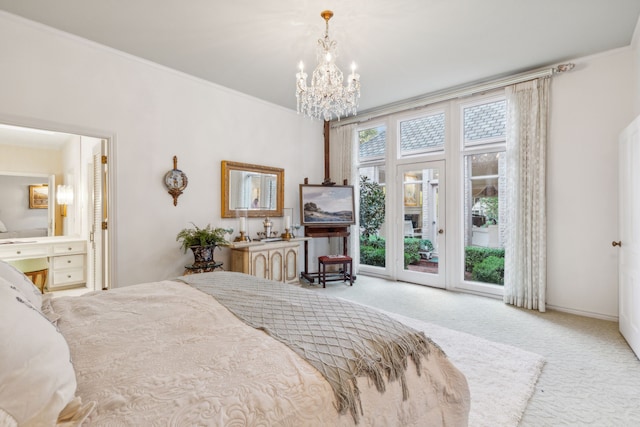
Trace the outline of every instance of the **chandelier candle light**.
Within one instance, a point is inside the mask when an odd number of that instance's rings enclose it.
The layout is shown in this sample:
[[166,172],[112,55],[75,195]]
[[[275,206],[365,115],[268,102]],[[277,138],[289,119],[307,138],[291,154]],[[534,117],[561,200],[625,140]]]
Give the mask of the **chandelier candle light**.
[[334,116],[339,120],[341,116],[356,115],[360,93],[359,74],[355,73],[355,62],[351,67],[351,73],[348,77],[347,85],[343,86],[343,73],[335,64],[337,53],[337,41],[329,39],[329,21],[333,15],[332,11],[326,10],[320,13],[326,24],[325,38],[318,39],[317,54],[318,64],[312,75],[311,86],[307,86],[307,78],[302,60],[299,64],[300,71],[296,74],[297,86],[296,92],[297,104],[297,112],[312,118],[322,118],[326,121],[330,121]]

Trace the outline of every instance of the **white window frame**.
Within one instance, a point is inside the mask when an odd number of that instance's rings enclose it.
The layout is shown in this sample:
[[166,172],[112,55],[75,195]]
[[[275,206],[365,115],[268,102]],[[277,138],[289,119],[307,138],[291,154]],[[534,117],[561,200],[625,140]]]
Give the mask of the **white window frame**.
[[464,111],[466,108],[470,108],[485,104],[489,104],[506,99],[504,95],[493,95],[485,98],[476,99],[471,102],[461,104],[459,108],[460,126],[460,150],[470,149],[474,147],[480,147],[484,148],[485,146],[490,144],[501,145],[505,144],[506,138],[506,133],[504,138],[487,138],[471,141],[466,141],[464,134]]
[[[358,272],[366,273],[368,275],[380,277],[389,277],[389,231],[388,222],[386,216],[389,212],[390,204],[388,193],[388,181],[390,177],[388,160],[389,156],[390,138],[389,126],[387,120],[369,123],[369,122],[355,128],[355,143],[357,156],[355,164],[358,180],[355,186],[356,192],[356,214],[358,219],[357,236],[355,236],[355,249],[358,253],[357,259],[359,260],[360,243],[359,210],[360,212],[359,180],[361,168],[381,166],[385,167],[385,182],[383,186],[385,192],[385,222],[382,225],[380,232],[386,238],[385,257],[385,267],[372,266],[358,263]],[[373,156],[362,159],[359,154],[359,132],[368,129],[378,128],[379,127],[385,127],[386,131],[385,150],[384,156]]]
[[482,154],[491,153],[506,152],[506,135],[502,138],[488,138],[467,143],[464,139],[464,109],[475,106],[494,102],[505,99],[504,93],[479,97],[469,102],[463,102],[459,104],[458,109],[459,124],[458,129],[459,140],[458,153],[458,166],[457,171],[459,182],[458,189],[459,193],[457,198],[459,209],[457,217],[457,244],[453,245],[457,250],[455,256],[456,262],[451,265],[450,277],[454,279],[452,288],[487,296],[501,297],[503,293],[503,286],[472,281],[468,281],[464,279],[465,249],[464,241],[465,233],[466,213],[464,209],[465,163],[465,157]]
[[[506,141],[502,138],[480,140],[465,144],[463,122],[463,108],[493,102],[504,99],[504,88],[499,88],[489,92],[462,99],[449,99],[415,110],[400,112],[377,118],[375,121],[360,123],[355,132],[386,125],[386,150],[384,158],[374,158],[359,159],[359,153],[354,165],[356,169],[369,166],[384,165],[386,176],[386,211],[387,219],[399,217],[398,201],[400,196],[396,192],[395,177],[400,165],[424,161],[445,160],[445,173],[444,177],[448,191],[445,197],[445,218],[447,241],[446,250],[445,288],[488,296],[499,297],[502,293],[502,287],[491,285],[485,285],[464,281],[464,156],[489,152],[504,151]],[[400,122],[439,113],[445,113],[445,145],[400,155]],[[394,261],[398,256],[396,245],[386,244],[386,264],[384,268],[358,265],[361,273],[395,280],[397,274]],[[381,232],[390,243],[396,241],[396,227],[386,221]],[[353,138],[358,141],[357,133]]]
[[[405,159],[427,154],[438,153],[444,152],[447,145],[448,110],[445,106],[438,104],[437,108],[430,108],[420,110],[407,115],[399,115],[394,120],[396,123],[396,135],[397,133],[396,143],[397,159]],[[442,146],[430,147],[402,152],[401,145],[401,123],[430,116],[437,115],[441,113],[444,117],[445,133],[445,139]]]
[[[376,124],[368,124],[364,126],[356,128],[355,133],[355,141],[357,157],[357,161],[356,163],[358,168],[365,164],[377,162],[384,162],[388,151],[388,142],[389,140],[388,135],[389,133],[387,124],[384,122],[380,122]],[[380,127],[385,127],[386,132],[385,147],[385,152],[383,155],[373,156],[362,158],[360,156],[359,133],[365,130],[378,128]]]

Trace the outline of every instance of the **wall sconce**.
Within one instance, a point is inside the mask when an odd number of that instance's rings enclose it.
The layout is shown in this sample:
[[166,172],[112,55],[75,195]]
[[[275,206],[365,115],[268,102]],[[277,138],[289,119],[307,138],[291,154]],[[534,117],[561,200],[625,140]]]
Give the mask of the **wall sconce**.
[[67,205],[72,205],[74,196],[72,186],[68,185],[58,185],[56,195],[57,202],[61,207],[61,215],[65,218],[67,215]]

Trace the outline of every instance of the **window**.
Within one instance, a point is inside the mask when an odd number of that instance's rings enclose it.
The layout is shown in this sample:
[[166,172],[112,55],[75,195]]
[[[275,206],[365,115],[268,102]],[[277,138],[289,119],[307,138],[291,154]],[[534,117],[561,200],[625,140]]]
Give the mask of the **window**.
[[359,162],[361,163],[374,160],[384,160],[386,149],[386,126],[379,126],[377,127],[363,129],[358,131],[358,152]]
[[[507,104],[502,89],[493,93],[435,103],[410,112],[406,111],[389,115],[361,125],[356,132],[358,139],[356,152],[362,197],[363,181],[373,184],[382,205],[377,223],[370,199],[359,199],[359,248],[361,272],[432,286],[462,289],[484,294],[501,295],[504,276],[505,207]],[[370,217],[362,218],[363,211]]]
[[491,142],[504,142],[506,133],[506,100],[502,99],[497,101],[470,106],[463,108],[463,140],[465,146],[490,143]]
[[358,130],[359,189],[360,201],[359,205],[360,249],[360,264],[365,266],[380,267],[384,268],[386,264],[386,242],[384,236],[386,181],[385,165],[386,141],[386,126],[380,126]]
[[504,246],[505,230],[502,211],[505,205],[504,201],[506,173],[505,141],[506,133],[506,101],[502,99],[480,104],[463,107],[463,130],[464,220],[464,280],[502,286],[504,282]]
[[443,111],[438,113],[403,121],[400,122],[400,156],[424,153],[425,152],[444,149],[445,139],[445,115]]

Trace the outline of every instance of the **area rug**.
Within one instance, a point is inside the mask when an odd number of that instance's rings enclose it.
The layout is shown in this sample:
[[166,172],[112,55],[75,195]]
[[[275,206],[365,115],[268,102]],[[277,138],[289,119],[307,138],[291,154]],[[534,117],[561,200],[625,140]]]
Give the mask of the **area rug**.
[[470,388],[471,402],[469,421],[469,427],[509,427],[518,425],[537,382],[545,362],[542,356],[504,344],[494,342],[468,334],[452,330],[436,325],[393,313],[385,312],[389,316],[415,329],[422,331],[442,348],[454,364],[465,374]]

